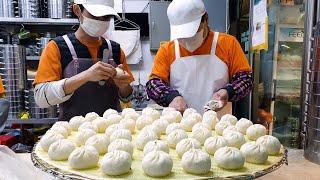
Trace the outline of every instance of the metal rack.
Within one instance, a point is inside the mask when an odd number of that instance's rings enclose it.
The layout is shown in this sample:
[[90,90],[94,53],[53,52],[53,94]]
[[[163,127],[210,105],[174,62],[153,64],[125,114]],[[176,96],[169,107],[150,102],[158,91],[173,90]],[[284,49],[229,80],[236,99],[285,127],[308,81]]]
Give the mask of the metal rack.
[[22,25],[20,24],[29,25],[42,25],[40,26],[47,25],[51,26],[62,25],[78,25],[79,23],[78,19],[61,19],[43,18],[14,18],[0,17],[0,24],[2,25],[6,24],[7,25]]

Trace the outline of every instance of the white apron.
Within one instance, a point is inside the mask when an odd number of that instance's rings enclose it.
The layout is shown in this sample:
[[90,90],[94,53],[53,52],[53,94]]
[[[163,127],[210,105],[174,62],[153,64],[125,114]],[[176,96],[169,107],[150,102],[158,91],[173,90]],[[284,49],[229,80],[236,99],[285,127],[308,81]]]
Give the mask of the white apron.
[[[229,79],[228,72],[228,68],[226,64],[220,59],[216,55],[216,49],[219,33],[215,31],[213,41],[211,49],[211,54],[207,55],[199,55],[183,57],[180,57],[180,51],[179,44],[178,40],[175,40],[175,52],[176,60],[171,64],[170,71],[170,86],[179,91],[185,99],[188,106],[195,109],[199,112],[204,113],[204,106],[208,101],[212,99],[213,93],[223,87],[228,83]],[[228,103],[222,110],[217,113],[220,118],[223,114],[232,113],[232,104]]]

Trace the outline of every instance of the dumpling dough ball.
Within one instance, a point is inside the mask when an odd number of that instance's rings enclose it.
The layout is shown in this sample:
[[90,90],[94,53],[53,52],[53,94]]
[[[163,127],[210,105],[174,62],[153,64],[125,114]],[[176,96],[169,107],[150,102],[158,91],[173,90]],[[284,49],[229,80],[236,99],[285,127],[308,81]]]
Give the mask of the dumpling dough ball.
[[132,160],[130,154],[124,151],[119,150],[115,150],[106,154],[103,158],[101,162],[101,168],[102,172],[108,175],[114,176],[121,175],[125,174],[129,172],[131,168]]
[[47,132],[51,133],[60,134],[64,136],[64,138],[67,138],[68,136],[68,130],[65,128],[61,126],[53,126],[55,127],[51,127]]
[[260,145],[253,141],[252,142],[248,142],[242,145],[240,149],[240,150],[244,155],[247,162],[257,164],[263,164],[267,161],[268,157],[268,155],[267,151],[263,145]]
[[104,118],[107,119],[109,115],[113,114],[117,114],[119,113],[115,110],[113,109],[109,109],[105,111],[103,115]]
[[275,155],[279,154],[281,146],[281,145],[280,141],[276,137],[269,135],[266,135],[259,137],[256,142],[258,144],[264,145],[267,151],[268,155]]
[[98,117],[98,118],[92,121],[92,125],[98,128],[98,132],[100,133],[104,133],[108,125],[107,121],[106,119],[102,117]]
[[124,128],[128,130],[132,133],[136,132],[135,131],[136,121],[132,119],[124,119],[120,121],[120,125],[121,123],[124,127]]
[[153,141],[158,139],[158,137],[156,133],[152,130],[146,131],[148,130],[143,130],[145,131],[141,131],[138,135],[136,139],[136,145],[139,150],[143,150],[145,145],[150,141]]
[[49,148],[48,153],[49,158],[56,161],[60,161],[67,160],[72,151],[74,151],[76,147],[75,143],[72,142],[72,141],[65,139],[59,139],[59,140],[51,144]]
[[107,151],[109,143],[110,143],[108,137],[106,135],[102,134],[98,134],[93,136],[92,136],[89,138],[87,140],[85,144],[86,146],[89,145],[90,145],[96,148],[99,154],[105,154]]
[[143,150],[144,155],[145,155],[152,151],[162,151],[168,153],[169,153],[169,148],[168,144],[164,141],[160,140],[156,140],[152,141],[149,141],[145,146]]
[[121,115],[117,114],[112,114],[108,116],[107,121],[110,121],[109,125],[110,124],[118,124],[123,118]]
[[119,130],[115,130],[110,136],[110,140],[111,142],[117,139],[126,139],[130,141],[132,140],[131,132],[129,130],[125,129],[117,129]]
[[70,135],[72,131],[71,124],[70,126],[69,122],[65,121],[58,121],[56,122],[55,122],[53,126],[52,127],[52,128],[57,127],[64,127],[67,131],[69,136]]
[[96,132],[91,129],[81,129],[83,130],[79,130],[76,134],[75,137],[75,141],[77,145],[77,146],[81,146],[85,144],[88,139],[92,136],[96,135]]
[[90,122],[91,122],[97,118],[100,117],[97,113],[93,112],[89,112],[91,113],[87,113],[85,116],[85,121]]
[[166,176],[170,174],[173,166],[173,162],[169,154],[162,151],[152,151],[143,157],[142,162],[142,168],[145,174],[152,177],[161,177]]
[[195,124],[192,128],[192,132],[193,131],[198,128],[205,128],[209,130],[209,131],[213,130],[210,128],[212,127],[208,125],[208,124],[200,122],[200,123]]
[[142,111],[142,115],[145,116],[151,117],[153,120],[154,121],[160,118],[160,112],[152,108],[148,107],[146,109],[145,107]]
[[128,113],[123,117],[126,119],[130,119],[137,120],[140,116],[138,113],[134,112],[130,112]]
[[241,133],[237,128],[236,126],[230,125],[232,126],[228,126],[225,130],[224,128],[222,135],[223,137],[226,133],[233,132],[240,132]]
[[151,118],[152,117],[142,115],[142,116],[139,117],[136,122],[136,126],[138,130],[140,130],[144,128],[145,126],[150,125],[152,124],[154,120]]
[[246,130],[246,134],[248,138],[249,139],[254,141],[256,140],[260,137],[266,135],[266,131],[267,131],[265,127],[263,125],[257,124],[255,124],[251,126]]
[[172,111],[167,114],[162,116],[161,118],[162,118],[168,121],[170,123],[168,124],[174,123],[178,123],[182,120],[182,116],[180,112],[178,111]]
[[240,149],[241,146],[246,142],[245,139],[244,135],[239,132],[234,131],[230,131],[227,133],[225,133],[223,137],[227,140],[228,146],[233,147]]
[[114,124],[110,125],[107,129],[106,128],[105,135],[107,135],[109,138],[113,132],[120,129],[125,129],[124,125],[122,124]]
[[166,129],[169,124],[167,120],[163,119],[159,118],[161,119],[156,120],[151,124],[158,129],[159,129],[159,130],[161,134],[165,134],[166,130]]
[[80,131],[84,129],[90,129],[96,131],[94,132],[98,132],[98,127],[94,124],[91,122],[84,122],[83,124],[79,126],[78,131]]
[[207,153],[211,154],[209,155],[214,155],[216,151],[220,148],[228,146],[228,142],[227,141],[224,137],[220,136],[212,136],[214,137],[210,137],[205,141],[204,146],[205,149]]
[[166,129],[166,135],[170,134],[171,132],[177,129],[183,129],[181,125],[179,124],[181,123],[171,123],[173,124],[169,124]]
[[168,143],[170,147],[175,149],[177,144],[182,140],[188,138],[188,137],[187,133],[184,130],[178,129],[176,130],[175,130],[168,135],[166,140],[167,140]]
[[190,114],[194,113],[198,113],[196,112],[198,111],[192,108],[187,108],[184,112],[183,114],[183,118],[187,118]]
[[211,164],[211,159],[209,155],[201,150],[202,149],[190,149],[190,150],[184,153],[181,160],[181,164],[183,168],[187,173],[196,174],[205,174],[210,172]]
[[196,129],[193,131],[192,130],[191,137],[192,138],[193,138],[199,141],[201,144],[202,145],[204,144],[205,140],[212,136],[211,130],[210,132],[207,128],[198,128]]
[[167,107],[163,109],[161,115],[164,116],[168,114],[173,111],[176,111],[176,109],[171,107]]
[[181,158],[185,152],[186,152],[193,148],[196,149],[201,149],[201,145],[199,141],[193,138],[188,138],[181,140],[176,146],[176,151],[179,157]]
[[237,125],[236,124],[238,120],[236,117],[230,114],[226,114],[222,116],[220,120],[222,122],[226,122],[226,121],[233,125]]
[[221,148],[220,148],[215,152],[214,159],[217,164],[217,166],[224,169],[231,170],[241,169],[244,165],[245,161],[245,157],[243,153],[238,149],[233,147],[223,147]]
[[132,143],[129,140],[125,139],[117,139],[115,140],[109,144],[108,148],[108,152],[112,152],[116,150],[119,150],[124,151],[128,153],[132,156],[133,155],[133,151],[134,147]]
[[196,113],[192,113],[190,114],[185,118],[182,119],[181,124],[184,130],[190,132],[192,131],[192,127],[196,124],[202,121],[202,116],[200,114]]
[[243,134],[246,134],[246,130],[251,126],[254,124],[249,120],[244,118],[241,118],[236,124],[237,129]]
[[202,122],[207,124],[212,128],[210,129],[214,130],[216,125],[219,121],[218,116],[217,118],[217,113],[215,111],[209,110],[210,111],[206,111],[203,115],[203,119]]
[[51,144],[61,139],[64,139],[64,136],[63,135],[49,132],[48,134],[48,132],[43,136],[41,137],[40,141],[40,145],[43,150],[47,152]]
[[121,113],[122,117],[126,117],[124,116],[129,113],[136,112],[133,108],[126,108],[124,109],[123,109]]
[[85,122],[85,118],[82,116],[74,116],[74,117],[70,119],[69,123],[73,131],[78,131],[79,126],[83,123]]
[[97,150],[92,146],[82,146],[82,147],[75,149],[70,155],[68,159],[68,163],[73,169],[77,169],[81,170],[84,169],[88,169],[96,167],[98,164],[99,158],[99,154]]

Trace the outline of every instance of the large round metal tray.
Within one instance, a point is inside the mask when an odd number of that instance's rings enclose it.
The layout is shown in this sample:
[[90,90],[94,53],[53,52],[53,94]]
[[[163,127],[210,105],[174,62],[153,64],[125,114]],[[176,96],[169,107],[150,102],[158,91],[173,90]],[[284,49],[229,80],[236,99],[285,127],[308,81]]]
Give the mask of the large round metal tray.
[[[89,170],[86,175],[86,171],[79,171],[69,168],[68,169],[67,161],[63,162],[59,162],[51,161],[48,157],[47,153],[42,150],[39,144],[36,144],[33,149],[31,156],[32,161],[35,166],[48,173],[60,179],[118,179],[116,178],[125,179],[152,179],[152,178],[144,174],[141,168],[141,160],[143,156],[143,152],[135,149],[133,158],[132,171],[126,175],[124,175],[117,177],[104,175],[98,167],[93,170]],[[168,177],[160,178],[163,179],[252,179],[257,178],[274,171],[284,164],[287,164],[287,150],[283,147],[280,154],[276,156],[269,156],[268,159],[267,164],[263,165],[257,165],[246,162],[243,169],[233,171],[229,170],[225,170],[217,167],[214,162],[213,157],[211,155],[212,161],[211,173],[204,175],[199,176],[185,173],[180,165],[180,160],[177,156],[176,152],[172,149],[170,149],[170,154],[174,162],[173,173]],[[97,174],[94,174],[93,171],[97,171]],[[100,155],[100,160],[102,157]]]

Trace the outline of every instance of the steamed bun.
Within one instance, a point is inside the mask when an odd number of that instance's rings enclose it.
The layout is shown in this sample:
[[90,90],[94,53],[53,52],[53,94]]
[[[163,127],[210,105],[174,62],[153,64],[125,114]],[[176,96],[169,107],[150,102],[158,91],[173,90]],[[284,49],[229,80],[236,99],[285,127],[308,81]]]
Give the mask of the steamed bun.
[[74,117],[70,119],[69,123],[73,131],[78,131],[79,126],[83,123],[85,122],[85,118],[82,116],[74,116]]
[[99,158],[99,154],[97,150],[92,146],[82,146],[82,147],[75,149],[70,155],[68,159],[68,162],[71,168],[72,167],[73,169],[77,169],[81,170],[84,169],[88,169],[96,167],[98,164]]
[[184,153],[181,160],[181,164],[183,168],[187,173],[196,174],[205,174],[209,172],[211,168],[211,159],[209,155],[201,150],[202,149],[190,149],[190,150]]
[[194,129],[194,132],[193,130],[190,137],[195,139],[199,141],[201,144],[202,145],[203,145],[206,139],[212,136],[212,135],[211,131],[206,128],[196,128],[198,129]]
[[184,112],[183,114],[183,118],[187,118],[190,114],[194,113],[198,113],[196,112],[198,111],[192,108],[187,108]]
[[132,108],[126,108],[124,109],[123,109],[121,113],[122,117],[125,117],[125,115],[133,112],[137,112]]
[[154,120],[151,118],[152,117],[142,115],[142,116],[139,117],[136,122],[136,126],[138,130],[140,130],[144,128],[145,126],[150,125],[152,124]]
[[68,134],[69,135],[70,135],[72,131],[71,124],[70,126],[69,122],[65,121],[58,121],[54,123],[52,127],[54,129],[56,127],[63,127],[67,130]]
[[81,146],[84,145],[87,140],[92,136],[96,135],[96,132],[91,129],[81,129],[83,130],[79,130],[76,134],[75,137],[75,141],[77,145],[77,146]]
[[78,131],[80,131],[84,129],[90,129],[96,132],[98,132],[98,130],[99,130],[97,126],[91,122],[85,122],[79,126]]
[[86,114],[85,117],[85,121],[90,122],[91,122],[97,118],[100,117],[97,113],[93,112],[90,112]]
[[248,138],[249,139],[254,141],[256,140],[260,137],[266,135],[266,131],[267,131],[265,127],[263,125],[257,124],[255,124],[253,125],[247,128],[249,129],[246,130],[246,134]]
[[227,133],[225,133],[223,137],[225,138],[228,143],[228,146],[233,147],[235,147],[239,149],[242,145],[246,142],[245,139],[244,135],[239,132],[234,131],[230,131]]
[[178,129],[176,130],[175,130],[168,135],[166,140],[167,140],[168,143],[170,147],[175,149],[177,144],[183,139],[188,138],[188,137],[187,133],[184,130]]
[[228,146],[228,142],[227,141],[224,137],[220,136],[212,136],[214,137],[210,137],[205,141],[204,145],[204,149],[205,147],[206,152],[212,155],[214,155],[216,151],[220,148]]
[[124,128],[128,130],[132,133],[136,132],[135,131],[136,121],[132,119],[122,119],[120,122],[120,124],[124,126]]
[[217,123],[215,127],[215,130],[216,134],[221,135],[223,134],[223,132],[227,127],[233,125],[228,122],[223,122],[221,121]]
[[176,111],[176,109],[171,107],[167,107],[163,109],[161,115],[164,116],[168,114],[173,111]]
[[215,111],[209,110],[210,111],[206,111],[203,115],[203,119],[202,122],[208,124],[211,128],[212,129],[214,130],[216,125],[219,121],[218,116],[217,118],[217,113]]
[[142,111],[142,115],[145,116],[151,117],[153,120],[154,121],[160,118],[160,112],[152,108],[148,107],[146,109],[145,107]]
[[158,139],[158,137],[156,133],[152,130],[143,130],[145,131],[141,131],[138,135],[136,139],[136,145],[139,150],[143,150],[145,145],[150,141],[153,141]]
[[178,123],[171,123],[173,124],[169,124],[166,129],[166,135],[170,134],[171,132],[177,129],[182,129],[182,126]]
[[107,150],[109,144],[109,140],[107,136],[103,134],[98,134],[96,135],[92,135],[94,136],[89,137],[85,143],[86,146],[90,145],[94,147],[95,147],[99,154],[104,154],[108,151]]
[[117,139],[110,143],[110,145],[108,147],[108,152],[111,152],[116,150],[120,150],[125,151],[131,155],[132,157],[133,153],[134,147],[132,143],[129,140],[125,139]]
[[201,145],[199,141],[193,138],[185,138],[187,139],[182,139],[176,146],[176,151],[179,157],[181,158],[185,152],[189,151],[191,149],[201,149]]
[[111,142],[117,139],[126,139],[130,141],[132,140],[131,132],[129,130],[125,129],[117,129],[119,130],[115,130],[110,136],[110,140]]
[[245,157],[243,153],[238,149],[233,147],[222,147],[217,150],[214,155],[214,159],[218,167],[229,170],[241,169],[244,165],[245,161]]
[[237,129],[243,134],[246,134],[246,130],[251,126],[254,124],[249,120],[244,118],[241,118],[236,124]]
[[68,130],[65,128],[61,126],[53,126],[55,127],[51,127],[47,132],[48,133],[60,134],[64,136],[64,138],[67,138],[68,136]]
[[113,109],[109,109],[105,111],[103,115],[104,118],[107,119],[109,115],[113,114],[117,114],[119,113],[115,110]]
[[76,146],[72,141],[65,139],[59,139],[59,140],[51,144],[48,151],[48,155],[51,160],[59,161],[66,160],[67,160],[72,151],[75,150]]
[[108,127],[108,123],[106,119],[102,117],[100,117],[96,118],[96,119],[92,121],[92,125],[98,128],[98,132],[100,133],[104,133],[107,127]]
[[168,121],[164,119],[160,118],[161,119],[155,120],[152,124],[152,126],[156,127],[158,130],[159,128],[159,130],[161,134],[165,134],[167,126],[169,125]]
[[168,153],[166,153],[162,151],[151,151],[143,157],[142,162],[142,168],[145,174],[152,177],[161,177],[166,176],[170,174],[173,166],[173,161]]
[[189,132],[192,131],[192,127],[196,124],[202,121],[202,116],[200,114],[196,113],[192,113],[190,114],[185,118],[182,119],[181,124],[184,130]]
[[261,145],[265,146],[266,149],[268,154],[271,155],[275,155],[279,154],[281,148],[281,144],[279,140],[275,137],[270,135],[265,135],[260,137],[256,140],[257,145],[258,144],[262,144]]
[[49,148],[51,144],[61,139],[64,139],[64,136],[63,135],[49,132],[48,132],[43,136],[41,137],[40,142],[39,141],[41,147],[44,151],[48,151]]
[[263,164],[267,161],[268,157],[268,155],[267,151],[263,145],[260,145],[253,141],[252,142],[248,142],[242,145],[240,149],[240,150],[244,155],[247,162],[257,164]]
[[164,115],[160,118],[163,119],[169,122],[169,124],[174,123],[178,123],[182,120],[182,116],[180,112],[178,111],[173,111],[169,112],[165,115]]
[[167,143],[167,142],[160,140],[156,140],[152,141],[149,141],[145,146],[143,150],[144,155],[145,155],[152,151],[162,151],[168,153],[169,153],[169,147]]
[[101,168],[102,172],[108,175],[115,176],[125,174],[129,172],[131,168],[132,160],[130,154],[124,151],[119,150],[115,150],[106,154],[103,158],[101,162]]
[[238,120],[236,117],[230,114],[226,114],[222,116],[220,120],[222,122],[228,122],[233,125],[237,125],[236,124]]
[[120,129],[126,129],[123,124],[114,124],[110,125],[107,129],[106,128],[105,135],[107,135],[109,138],[113,132]]

